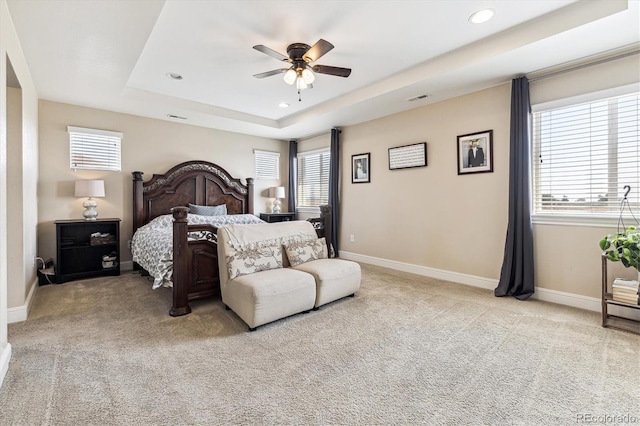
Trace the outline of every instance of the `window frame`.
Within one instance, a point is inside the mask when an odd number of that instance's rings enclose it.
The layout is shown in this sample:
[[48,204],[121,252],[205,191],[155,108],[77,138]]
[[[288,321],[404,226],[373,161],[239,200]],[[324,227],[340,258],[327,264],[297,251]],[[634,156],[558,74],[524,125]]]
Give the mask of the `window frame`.
[[[260,150],[254,148],[254,160],[255,180],[280,180],[280,152]],[[261,167],[258,162],[266,162],[272,161],[276,163],[271,165],[272,169],[276,173],[272,175],[260,172]],[[266,167],[262,166],[263,171]]]
[[[329,155],[329,170],[330,170],[331,160],[331,152],[330,147],[321,148],[307,151],[303,152],[298,152],[296,160],[297,166],[297,171],[298,175],[296,176],[297,180],[296,185],[296,212],[305,213],[320,213],[320,206],[300,206],[299,204],[301,199],[300,190],[300,173],[302,172],[302,168],[300,162],[301,157],[305,157],[309,156],[327,154]],[[327,174],[327,188],[329,185],[330,171]],[[323,204],[328,204],[328,187],[327,190],[327,201]]]
[[[67,131],[69,135],[69,160],[70,169],[77,170],[110,171],[120,172],[122,169],[122,145],[123,133],[114,131],[87,128],[72,126],[67,126]],[[82,162],[74,161],[82,152],[83,137],[87,140],[93,140],[89,145],[95,145],[92,149],[87,151],[105,160],[96,165],[85,164]],[[106,147],[109,144],[115,144],[115,148],[113,153],[104,154],[111,149]],[[98,148],[104,150],[104,152],[97,152]]]
[[[619,212],[606,212],[598,213],[586,212],[582,213],[570,212],[535,212],[536,180],[537,150],[534,138],[534,114],[555,109],[605,100],[618,97],[636,94],[640,95],[640,84],[631,84],[594,92],[532,105],[531,110],[532,114],[531,121],[532,126],[530,151],[531,155],[530,172],[531,198],[530,197],[532,223],[537,224],[572,226],[584,226],[610,228],[618,225],[620,215]],[[626,223],[633,220],[633,216],[626,210],[622,216]],[[638,187],[636,191],[640,192]]]

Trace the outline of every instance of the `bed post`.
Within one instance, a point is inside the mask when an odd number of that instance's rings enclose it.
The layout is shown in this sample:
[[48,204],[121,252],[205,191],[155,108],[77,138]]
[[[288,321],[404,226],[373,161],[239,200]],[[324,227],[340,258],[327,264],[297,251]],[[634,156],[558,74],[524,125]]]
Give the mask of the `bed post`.
[[143,221],[144,210],[143,201],[143,172],[139,171],[135,171],[131,173],[133,178],[133,231],[132,236],[138,228],[144,224]]
[[190,262],[188,249],[187,228],[187,216],[189,207],[173,207],[171,210],[173,217],[173,273],[172,277],[173,285],[173,305],[170,311],[171,316],[179,316],[188,314],[192,311],[188,304],[189,287],[189,266]]
[[329,257],[331,257],[332,237],[332,218],[330,205],[321,205],[320,208],[321,213],[320,216],[323,222],[325,240],[329,251]]
[[251,214],[255,213],[254,212],[254,182],[253,178],[247,178],[247,189],[248,193],[247,196],[247,200],[248,204],[246,213]]

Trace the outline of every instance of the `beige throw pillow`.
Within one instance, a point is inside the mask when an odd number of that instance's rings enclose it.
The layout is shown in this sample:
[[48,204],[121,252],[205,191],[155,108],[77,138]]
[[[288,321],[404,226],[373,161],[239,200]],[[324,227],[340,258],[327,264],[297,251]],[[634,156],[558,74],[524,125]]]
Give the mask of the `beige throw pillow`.
[[283,268],[282,249],[280,244],[275,242],[270,244],[258,243],[251,244],[241,250],[228,250],[226,260],[230,280],[239,276],[253,273],[265,270]]
[[328,258],[328,252],[325,237],[319,239],[313,240],[290,242],[284,244],[285,251],[288,259],[291,266],[296,266],[303,263],[314,260]]

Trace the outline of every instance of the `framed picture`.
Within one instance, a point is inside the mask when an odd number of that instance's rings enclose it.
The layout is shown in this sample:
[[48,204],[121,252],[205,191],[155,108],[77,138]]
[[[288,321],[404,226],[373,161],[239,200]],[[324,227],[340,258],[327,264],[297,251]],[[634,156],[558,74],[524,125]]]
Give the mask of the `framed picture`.
[[493,143],[492,139],[493,129],[480,132],[458,136],[457,139],[457,151],[458,175],[476,173],[493,172]]
[[360,154],[352,155],[352,183],[370,183],[370,153],[364,153]]
[[389,149],[389,170],[419,167],[423,167],[427,166],[427,159],[426,142],[422,142],[420,143],[390,148]]

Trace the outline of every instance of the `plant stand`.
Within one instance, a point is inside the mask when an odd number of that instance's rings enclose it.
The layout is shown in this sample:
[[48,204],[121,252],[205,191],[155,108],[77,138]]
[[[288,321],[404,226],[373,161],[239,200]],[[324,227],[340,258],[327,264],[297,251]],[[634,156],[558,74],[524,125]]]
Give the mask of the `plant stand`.
[[609,290],[607,266],[608,260],[606,255],[602,255],[602,326],[625,331],[640,335],[640,321],[626,318],[611,314],[608,311],[609,305],[613,305],[634,310],[640,311],[640,305],[635,305],[613,300],[612,294]]

